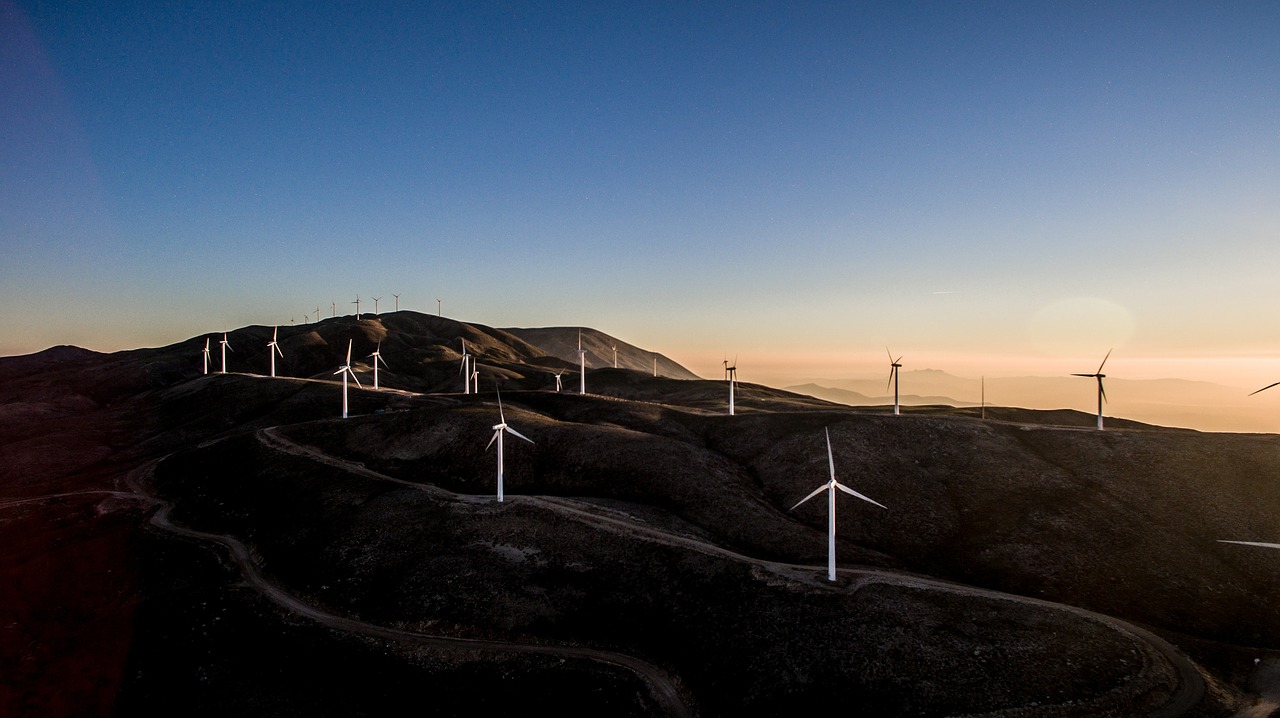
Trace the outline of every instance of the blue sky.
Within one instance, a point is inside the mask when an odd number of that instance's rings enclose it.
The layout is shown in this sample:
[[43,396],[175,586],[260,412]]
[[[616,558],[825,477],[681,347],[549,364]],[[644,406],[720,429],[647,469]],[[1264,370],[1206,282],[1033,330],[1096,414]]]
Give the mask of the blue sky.
[[284,324],[334,300],[348,313],[354,297],[401,295],[401,307],[433,312],[441,296],[448,316],[496,326],[587,325],[662,352],[711,377],[724,354],[738,355],[743,380],[781,382],[804,377],[880,371],[885,345],[921,364],[972,376],[988,365],[1008,374],[1074,371],[1115,346],[1111,370],[1218,375],[1217,359],[1245,384],[1280,379],[1280,82],[1280,7],[1273,3],[695,3],[297,3],[0,2],[0,125],[7,127],[0,145],[0,354],[24,353],[62,342],[106,350],[161,344],[244,324]]

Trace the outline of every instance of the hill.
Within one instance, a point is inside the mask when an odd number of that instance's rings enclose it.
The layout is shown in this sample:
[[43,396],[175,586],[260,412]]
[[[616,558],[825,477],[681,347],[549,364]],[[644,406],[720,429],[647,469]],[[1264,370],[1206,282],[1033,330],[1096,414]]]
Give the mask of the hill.
[[[176,705],[198,713],[329,715],[388,712],[428,694],[437,715],[489,713],[543,703],[566,715],[770,715],[848,704],[869,715],[1233,715],[1264,693],[1280,647],[1278,552],[1221,544],[1217,539],[1280,540],[1277,436],[1198,433],[1116,420],[1097,433],[1089,413],[999,408],[909,407],[898,417],[750,384],[740,386],[737,416],[727,416],[724,382],[652,376],[651,369],[588,369],[588,395],[555,391],[547,370],[567,364],[548,337],[400,312],[280,330],[287,377],[261,377],[270,328],[249,327],[228,333],[236,358],[229,373],[200,373],[204,335],[167,347],[109,354],[59,352],[59,361],[0,361],[0,460],[5,468],[0,528],[2,599],[6,714],[135,713]],[[837,539],[838,581],[825,581],[827,512],[823,500],[791,507],[829,478],[827,430],[839,481],[888,506],[887,511],[841,495]],[[380,391],[351,389],[352,419],[337,419],[341,389],[332,373],[350,340],[358,357],[379,346],[389,362]],[[495,457],[484,449],[500,416],[495,386],[501,386],[502,417],[535,443],[506,442],[506,502],[494,500]],[[481,393],[461,394],[459,338],[481,359]]]

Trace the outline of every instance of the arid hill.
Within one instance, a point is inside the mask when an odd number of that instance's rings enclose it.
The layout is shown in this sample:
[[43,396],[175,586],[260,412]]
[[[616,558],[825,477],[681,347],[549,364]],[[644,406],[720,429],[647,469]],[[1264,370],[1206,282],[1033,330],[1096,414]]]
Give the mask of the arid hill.
[[[105,354],[69,349],[0,360],[0,582],[0,714],[182,713],[315,716],[387,713],[412,704],[437,715],[475,715],[540,706],[561,715],[781,715],[839,706],[860,715],[1230,716],[1274,698],[1280,631],[1280,551],[1224,544],[1219,539],[1280,541],[1280,439],[1272,435],[1207,434],[1115,420],[1099,433],[1088,414],[989,408],[911,407],[896,417],[878,407],[853,408],[757,385],[742,385],[731,417],[724,382],[659,376],[621,360],[653,355],[619,341],[619,368],[587,369],[588,395],[554,390],[554,371],[577,368],[544,330],[501,330],[408,312],[282,328],[278,379],[265,376],[270,326],[230,332],[229,374],[218,373],[220,334],[212,337],[212,373],[200,373],[206,334],[169,347]],[[830,478],[827,431],[837,479],[889,508],[837,495],[837,582],[826,581],[826,496],[791,507]],[[334,375],[349,342],[362,360],[382,343],[381,391],[351,387],[351,419],[340,420],[341,386]],[[495,501],[496,457],[486,446],[501,419],[534,442],[505,438],[505,502]],[[481,392],[462,394],[461,339],[478,359]],[[587,329],[595,354],[616,340]]]

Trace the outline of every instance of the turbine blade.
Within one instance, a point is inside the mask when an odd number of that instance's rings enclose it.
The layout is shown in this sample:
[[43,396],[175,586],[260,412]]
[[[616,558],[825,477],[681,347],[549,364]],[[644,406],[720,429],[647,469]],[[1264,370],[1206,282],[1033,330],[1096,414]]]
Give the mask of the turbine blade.
[[1267,548],[1280,549],[1280,543],[1272,543],[1228,540],[1219,540],[1219,542],[1232,544],[1252,546],[1263,547]]
[[830,474],[831,480],[835,481],[835,472],[833,454],[830,440],[829,429],[823,428],[826,433],[826,440],[828,451]]
[[1256,391],[1249,394],[1249,397],[1253,395],[1274,387],[1280,385],[1280,382],[1276,382]]
[[1113,349],[1109,349],[1098,369],[1097,373],[1101,374],[1102,369],[1106,362],[1109,356]]
[[868,502],[887,509],[887,507],[880,503],[837,482],[836,481],[835,486],[846,493]]
[[502,429],[496,429],[490,441],[487,445],[485,450],[487,451],[494,444],[498,437]]
[[502,405],[500,394],[500,390],[495,381],[495,389],[497,393],[497,399],[499,407],[500,413],[500,419],[501,423],[505,424],[505,418]]
[[829,485],[828,483],[824,483],[803,499],[798,502],[788,510],[793,510],[802,504],[811,499],[823,491],[828,489]]
[[534,442],[511,427],[507,427],[506,430],[513,435],[530,443],[533,444],[536,442]]
[[346,363],[349,367],[351,363],[352,344],[352,340],[349,339],[349,343],[347,355],[347,359]]
[[1098,384],[1099,392],[1104,402],[1108,401],[1106,395],[1102,380],[1099,377]]
[[1086,377],[1096,377],[1096,374],[1073,373],[1071,376]]
[[278,345],[273,345],[275,350],[281,358],[283,358],[283,354],[281,349],[280,349]]
[[353,370],[352,370],[348,366],[347,370],[350,374],[352,378],[359,387],[363,389],[362,385]]
[[334,372],[334,375],[338,375],[341,374],[349,368],[347,367],[343,367],[338,370]]

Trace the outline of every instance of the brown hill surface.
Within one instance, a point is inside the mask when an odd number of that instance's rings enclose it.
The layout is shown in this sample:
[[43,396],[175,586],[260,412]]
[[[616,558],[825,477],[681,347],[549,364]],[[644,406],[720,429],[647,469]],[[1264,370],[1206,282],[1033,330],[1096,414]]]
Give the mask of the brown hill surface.
[[[900,418],[752,385],[739,386],[739,416],[728,417],[725,382],[663,378],[624,368],[588,370],[589,396],[553,391],[547,370],[565,362],[509,332],[401,311],[359,321],[343,318],[280,331],[289,378],[199,373],[203,335],[170,347],[104,355],[59,352],[59,361],[0,361],[0,454],[5,470],[0,510],[0,597],[4,714],[139,713],[164,705],[202,714],[341,715],[388,712],[427,693],[438,716],[496,712],[542,703],[566,715],[768,715],[847,704],[868,715],[1231,715],[1262,691],[1280,639],[1278,552],[1217,543],[1221,538],[1280,541],[1277,437],[1169,430],[1116,420],[1097,433],[1088,414],[989,408],[986,422],[971,408],[913,407]],[[828,478],[823,431],[829,427],[840,481],[888,506],[888,511],[840,495],[836,584],[824,581],[826,502],[789,507]],[[384,391],[351,390],[352,419],[337,419],[341,390],[332,374],[351,338],[363,357],[382,341]],[[501,385],[506,421],[535,442],[506,441],[506,503],[494,501],[495,455],[484,450],[499,416],[493,385]],[[241,368],[262,371],[271,328],[248,327],[229,334]],[[482,393],[459,394],[459,337],[480,360]]]

